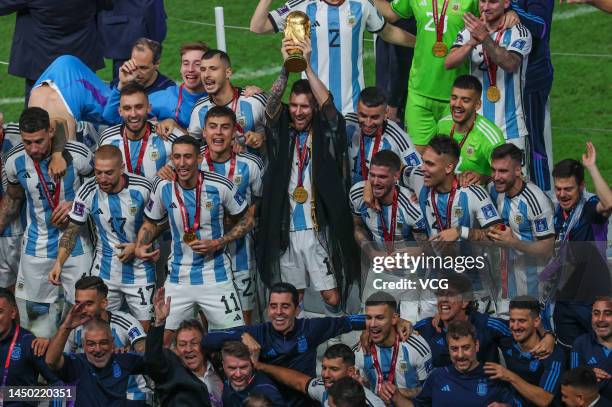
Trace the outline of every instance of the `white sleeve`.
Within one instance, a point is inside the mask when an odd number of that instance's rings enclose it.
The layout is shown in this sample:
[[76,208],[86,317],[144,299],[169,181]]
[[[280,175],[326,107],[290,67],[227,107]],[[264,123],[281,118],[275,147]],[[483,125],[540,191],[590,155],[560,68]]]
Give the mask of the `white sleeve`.
[[247,203],[245,198],[241,195],[236,186],[232,184],[232,188],[230,189],[224,186],[221,187],[222,193],[222,202],[223,206],[227,212],[231,215],[237,215],[243,212],[247,207]]
[[510,42],[506,49],[511,52],[517,53],[524,57],[530,54],[532,46],[532,38],[530,33],[528,29],[523,25],[519,24],[511,29],[511,37]]
[[153,189],[148,202],[145,208],[145,216],[153,221],[158,222],[164,220],[167,216],[167,211],[162,201],[162,191],[163,187],[166,183],[162,179],[157,178],[154,182]]
[[365,181],[360,181],[351,187],[349,194],[349,203],[352,214],[356,216],[361,216],[360,209],[363,203],[363,188],[365,184]]
[[2,169],[5,176],[9,184],[19,184],[19,182],[15,165],[15,161],[14,157],[10,157],[6,160],[5,164]]
[[78,151],[71,151],[71,156],[73,157],[73,161],[78,174],[84,177],[88,177],[92,175],[94,170],[93,157],[93,153],[87,147],[83,145],[77,146]]
[[127,335],[131,345],[133,346],[136,342],[142,339],[146,338],[146,334],[141,324],[135,317],[130,314],[126,314],[121,316],[126,319],[131,323],[127,331]]
[[432,354],[429,345],[423,337],[415,337],[419,343],[419,351],[415,347],[413,350],[414,362],[413,366],[417,372],[417,376],[419,381],[424,382],[427,378],[433,369],[432,362]]
[[250,187],[251,193],[252,198],[261,198],[263,193],[262,170],[258,165],[254,163],[251,167],[251,173],[252,178]]
[[88,182],[80,186],[78,190],[74,200],[72,206],[69,216],[71,220],[78,224],[84,224],[87,220],[90,213],[91,197],[94,193],[95,189],[95,184]]
[[485,189],[478,185],[473,185],[469,187],[472,194],[470,201],[473,206],[470,210],[477,220],[481,228],[487,227],[493,223],[498,223],[501,219],[495,206],[492,201],[490,196]]
[[364,11],[367,15],[366,24],[366,28],[369,32],[373,33],[377,33],[381,31],[384,27],[386,23],[384,18],[380,14],[372,2],[367,0],[362,2],[364,7]]
[[315,401],[324,402],[325,388],[323,384],[322,379],[318,378],[313,378],[308,382],[307,387],[308,396]]
[[202,129],[202,125],[199,118],[199,112],[202,106],[195,106],[192,110],[188,130],[188,134],[193,137],[199,140],[203,138]]
[[541,206],[542,210],[538,215],[532,215],[531,223],[532,231],[535,236],[539,238],[550,236],[555,234],[554,227],[554,214],[552,204],[547,197],[542,196],[538,198],[539,205]]
[[298,5],[292,6],[288,3],[294,3],[292,2],[287,2],[282,6],[276,9],[269,12],[268,17],[273,24],[275,32],[284,31],[285,27],[285,23],[287,15],[292,11],[296,10],[305,11],[299,6],[301,2],[298,2]]
[[460,47],[467,43],[470,39],[471,35],[468,29],[464,29],[458,33],[454,43],[452,47]]
[[261,133],[265,133],[265,126],[266,120],[265,113],[265,109],[267,102],[267,96],[263,93],[252,98],[256,100],[252,104],[253,109],[254,127],[254,131]]

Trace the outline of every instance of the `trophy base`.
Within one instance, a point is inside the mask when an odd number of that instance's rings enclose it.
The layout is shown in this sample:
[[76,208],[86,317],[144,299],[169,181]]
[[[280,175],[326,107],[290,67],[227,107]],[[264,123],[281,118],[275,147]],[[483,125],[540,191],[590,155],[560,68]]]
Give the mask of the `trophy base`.
[[306,61],[302,55],[295,54],[289,56],[284,62],[284,66],[287,71],[293,73],[297,73],[301,72],[305,70],[307,65]]

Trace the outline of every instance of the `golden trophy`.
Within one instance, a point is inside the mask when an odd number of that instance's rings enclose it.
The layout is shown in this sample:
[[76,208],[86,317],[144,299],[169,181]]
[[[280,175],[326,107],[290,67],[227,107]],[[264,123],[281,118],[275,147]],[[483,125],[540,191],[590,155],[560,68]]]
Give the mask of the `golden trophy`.
[[[284,35],[285,39],[292,39],[296,43],[310,37],[310,21],[307,15],[300,11],[293,11],[287,15],[285,26]],[[304,71],[306,69],[307,63],[301,50],[297,48],[290,48],[288,51],[289,55],[284,62],[284,66],[287,71],[295,73]]]

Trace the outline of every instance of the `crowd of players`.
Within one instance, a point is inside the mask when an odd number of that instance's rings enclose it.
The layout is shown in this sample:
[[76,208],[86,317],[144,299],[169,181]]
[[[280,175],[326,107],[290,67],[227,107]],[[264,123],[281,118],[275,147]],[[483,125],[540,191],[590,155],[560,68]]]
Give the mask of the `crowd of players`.
[[[76,386],[76,405],[249,406],[385,406],[611,405],[612,296],[606,252],[608,219],[612,211],[612,191],[599,172],[595,146],[588,142],[581,161],[567,158],[553,165],[545,118],[553,71],[546,63],[548,27],[543,18],[506,1],[333,1],[295,0],[269,11],[271,0],[260,0],[251,20],[252,32],[282,31],[289,12],[303,10],[313,23],[309,39],[281,41],[282,59],[297,48],[308,62],[302,78],[292,84],[286,104],[282,102],[290,76],[283,66],[269,91],[232,85],[230,56],[196,41],[180,47],[182,84],[177,85],[159,72],[161,44],[139,38],[110,88],[74,55],[59,56],[38,79],[18,123],[0,123],[2,182],[0,212],[0,350],[4,367],[2,386],[33,386],[41,380],[53,386]],[[365,29],[392,43],[415,48],[404,124],[387,118],[388,97],[380,88],[363,86],[362,37]],[[413,255],[486,255],[487,272],[424,268],[412,274],[393,269],[382,272],[383,279],[437,277],[447,283],[438,289],[376,291],[372,261],[400,253]],[[417,37],[385,22],[411,16],[417,20]],[[322,310],[326,317],[304,318],[305,307]],[[591,177],[596,194],[585,191],[585,169]],[[8,405],[31,405],[24,401],[3,401]],[[319,364],[316,350],[326,348]],[[532,63],[533,51],[543,65]]]

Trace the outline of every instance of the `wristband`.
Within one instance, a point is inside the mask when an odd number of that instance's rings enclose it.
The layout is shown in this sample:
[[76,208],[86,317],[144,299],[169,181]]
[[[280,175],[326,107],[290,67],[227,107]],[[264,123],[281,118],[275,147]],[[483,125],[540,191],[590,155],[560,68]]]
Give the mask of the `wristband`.
[[468,240],[469,236],[469,228],[462,225],[460,235],[463,240]]

